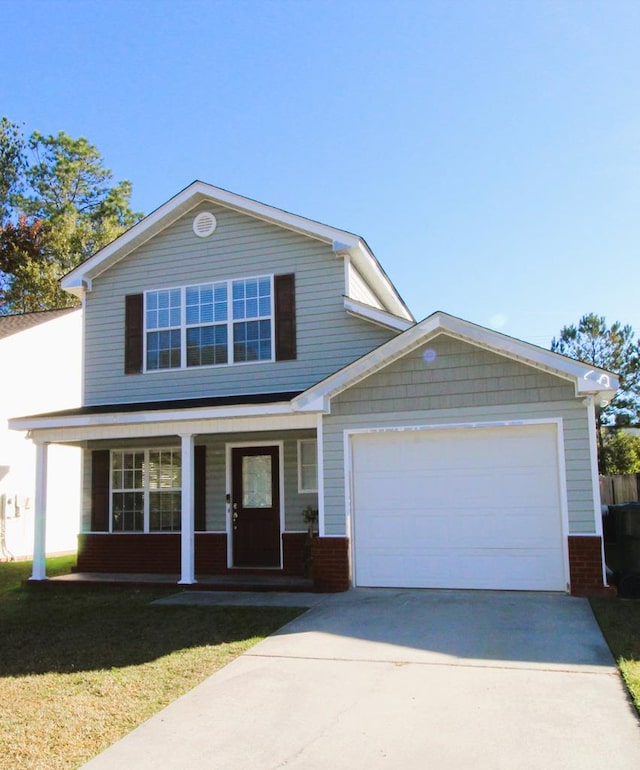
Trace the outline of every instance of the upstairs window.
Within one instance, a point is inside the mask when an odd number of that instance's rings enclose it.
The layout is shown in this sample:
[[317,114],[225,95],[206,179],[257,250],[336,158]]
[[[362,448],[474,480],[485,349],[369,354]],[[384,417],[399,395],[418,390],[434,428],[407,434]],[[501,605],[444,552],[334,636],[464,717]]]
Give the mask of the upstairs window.
[[274,360],[273,310],[273,277],[264,276],[146,292],[145,298],[146,371]]
[[152,371],[264,361],[291,361],[297,358],[295,274],[289,273],[149,291],[144,294],[128,294],[124,298],[124,374],[131,375]]
[[176,289],[165,290],[148,292],[146,296],[147,362],[147,369],[163,369],[179,367],[181,358],[181,289]]

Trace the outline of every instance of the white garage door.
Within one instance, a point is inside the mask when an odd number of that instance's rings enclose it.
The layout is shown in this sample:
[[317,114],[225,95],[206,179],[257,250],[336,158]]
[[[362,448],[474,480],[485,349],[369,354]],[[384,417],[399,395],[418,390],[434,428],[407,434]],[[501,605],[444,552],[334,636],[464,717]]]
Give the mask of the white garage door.
[[390,431],[352,435],[352,501],[355,585],[366,586],[547,590],[565,590],[563,541],[556,431],[555,424],[434,430]]

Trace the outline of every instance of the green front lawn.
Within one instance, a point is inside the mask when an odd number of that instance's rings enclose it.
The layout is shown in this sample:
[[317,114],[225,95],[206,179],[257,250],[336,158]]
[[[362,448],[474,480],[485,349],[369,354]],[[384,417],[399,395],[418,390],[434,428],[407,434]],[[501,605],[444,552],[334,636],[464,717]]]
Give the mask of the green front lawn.
[[[69,586],[22,586],[20,582],[31,574],[30,562],[0,563],[0,770],[72,770],[104,749],[133,728],[301,612],[290,608],[239,608],[151,606],[149,601],[172,592],[165,589],[112,589]],[[68,557],[47,560],[48,575],[68,573],[74,561]]]
[[591,606],[605,638],[615,658],[637,708],[640,713],[640,599],[617,599],[595,598],[591,600]]

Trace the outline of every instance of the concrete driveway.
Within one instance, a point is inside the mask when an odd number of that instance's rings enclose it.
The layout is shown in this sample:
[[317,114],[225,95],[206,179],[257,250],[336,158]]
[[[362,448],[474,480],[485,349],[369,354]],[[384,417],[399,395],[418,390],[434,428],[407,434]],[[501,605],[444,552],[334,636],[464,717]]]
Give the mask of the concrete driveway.
[[[86,765],[86,769],[187,770],[269,770],[283,767],[300,770],[492,769],[637,770],[640,762],[640,725],[586,600],[553,594],[359,589],[334,596],[307,595],[311,610],[230,664]],[[219,603],[302,603],[306,598],[277,595],[198,595],[192,601]]]

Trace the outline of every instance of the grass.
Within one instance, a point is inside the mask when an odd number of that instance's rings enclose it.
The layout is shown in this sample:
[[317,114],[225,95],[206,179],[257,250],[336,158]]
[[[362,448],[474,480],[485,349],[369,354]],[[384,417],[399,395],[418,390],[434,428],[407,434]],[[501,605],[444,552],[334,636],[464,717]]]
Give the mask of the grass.
[[[0,770],[72,770],[88,760],[159,710],[301,612],[290,608],[242,608],[151,606],[150,601],[171,592],[164,589],[114,589],[60,586],[52,587],[22,586],[20,582],[31,574],[30,562],[0,563]],[[48,575],[68,573],[74,561],[68,556],[47,560]]]
[[640,714],[640,599],[621,599],[595,598],[590,600],[593,611],[625,681],[637,709]]

